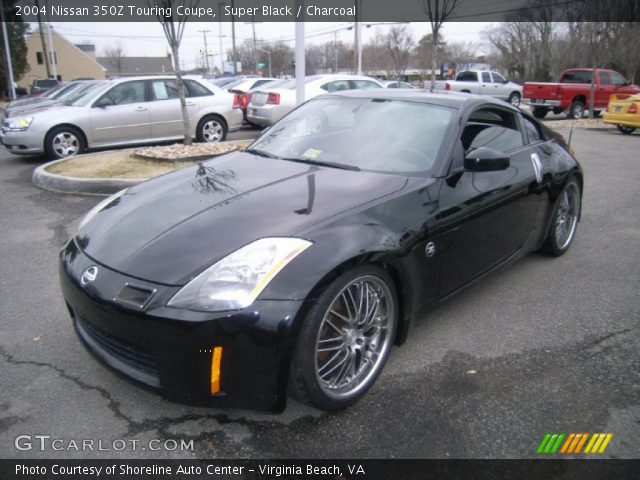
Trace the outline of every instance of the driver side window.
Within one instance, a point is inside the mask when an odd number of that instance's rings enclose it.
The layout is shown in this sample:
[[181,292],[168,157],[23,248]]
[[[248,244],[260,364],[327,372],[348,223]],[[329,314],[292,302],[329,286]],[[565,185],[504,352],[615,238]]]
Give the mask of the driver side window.
[[115,86],[98,100],[99,104],[105,99],[114,105],[121,105],[145,102],[146,100],[145,86],[146,82],[144,81],[134,81],[130,82],[126,82]]
[[467,122],[461,136],[461,140],[465,154],[481,147],[485,147],[500,151],[505,153],[523,146],[524,144],[523,137],[516,118],[514,114],[505,110],[490,107],[488,108],[482,108],[472,113]]

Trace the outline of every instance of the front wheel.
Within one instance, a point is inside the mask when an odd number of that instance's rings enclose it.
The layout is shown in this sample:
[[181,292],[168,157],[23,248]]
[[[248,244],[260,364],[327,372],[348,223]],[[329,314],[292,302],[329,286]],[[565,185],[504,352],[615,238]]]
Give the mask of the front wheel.
[[569,248],[574,238],[580,213],[581,205],[581,191],[579,183],[576,178],[571,178],[565,186],[556,202],[548,235],[545,246],[545,250],[553,256],[559,256],[565,253]]
[[56,159],[60,159],[74,156],[82,152],[85,147],[84,142],[84,138],[81,132],[76,128],[69,126],[61,126],[52,129],[46,135],[44,144],[45,152],[49,158]]
[[617,125],[616,127],[619,132],[623,134],[628,135],[634,132],[637,129],[634,127],[627,126],[621,125]]
[[322,292],[311,308],[299,334],[292,365],[289,390],[293,397],[327,411],[337,411],[354,403],[364,395],[375,382],[388,358],[396,330],[398,311],[395,288],[392,280],[385,270],[376,266],[360,266],[344,273]]
[[198,125],[196,133],[197,140],[200,142],[215,143],[225,140],[227,133],[227,128],[225,122],[220,117],[213,115],[202,118]]
[[511,93],[508,99],[508,102],[515,107],[519,107],[521,102],[521,96],[518,92],[514,92],[512,93]]

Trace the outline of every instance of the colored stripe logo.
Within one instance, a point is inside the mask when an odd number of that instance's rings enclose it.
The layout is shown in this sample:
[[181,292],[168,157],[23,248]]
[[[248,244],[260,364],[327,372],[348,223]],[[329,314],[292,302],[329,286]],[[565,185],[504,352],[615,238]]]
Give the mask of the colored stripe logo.
[[578,454],[582,453],[589,454],[603,454],[614,434],[610,433],[547,433],[540,443],[537,449],[537,454]]

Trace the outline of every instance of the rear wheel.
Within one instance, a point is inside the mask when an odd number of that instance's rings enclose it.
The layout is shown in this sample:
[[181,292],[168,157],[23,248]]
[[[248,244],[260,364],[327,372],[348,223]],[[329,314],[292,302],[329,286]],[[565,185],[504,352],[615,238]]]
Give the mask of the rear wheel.
[[623,134],[628,135],[634,132],[637,129],[634,127],[619,125],[617,125],[616,127],[619,132]]
[[575,119],[580,119],[583,117],[585,109],[585,104],[581,101],[573,101],[569,109],[568,118]]
[[534,117],[540,119],[544,118],[547,114],[548,114],[549,110],[548,108],[539,107],[535,107],[532,112]]
[[556,202],[549,232],[544,249],[553,256],[559,256],[565,253],[569,248],[574,238],[580,213],[581,203],[581,196],[580,185],[576,178],[571,178],[565,186]]
[[508,99],[508,102],[515,107],[519,107],[521,102],[521,95],[517,92],[512,92]]
[[289,390],[292,396],[305,403],[310,403],[323,410],[335,411],[353,404],[369,390],[379,375],[389,355],[397,325],[397,307],[396,294],[393,282],[386,271],[376,266],[363,266],[352,269],[341,275],[323,292],[311,308],[299,334],[292,365]]
[[197,140],[200,142],[215,143],[225,140],[227,133],[226,123],[219,117],[214,115],[209,115],[200,120],[196,133]]
[[61,126],[54,128],[47,133],[44,144],[46,154],[49,158],[58,159],[74,156],[82,152],[85,147],[84,138],[81,132],[77,129],[71,126]]

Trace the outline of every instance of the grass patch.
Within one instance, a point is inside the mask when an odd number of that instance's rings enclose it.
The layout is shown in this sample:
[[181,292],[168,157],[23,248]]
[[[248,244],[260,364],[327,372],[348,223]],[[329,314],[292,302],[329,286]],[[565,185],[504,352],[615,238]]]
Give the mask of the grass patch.
[[88,156],[74,157],[47,167],[44,169],[50,173],[79,178],[104,178],[127,179],[146,179],[161,175],[193,164],[195,162],[183,161],[160,161],[143,159],[132,156],[134,149],[129,149],[92,154]]

